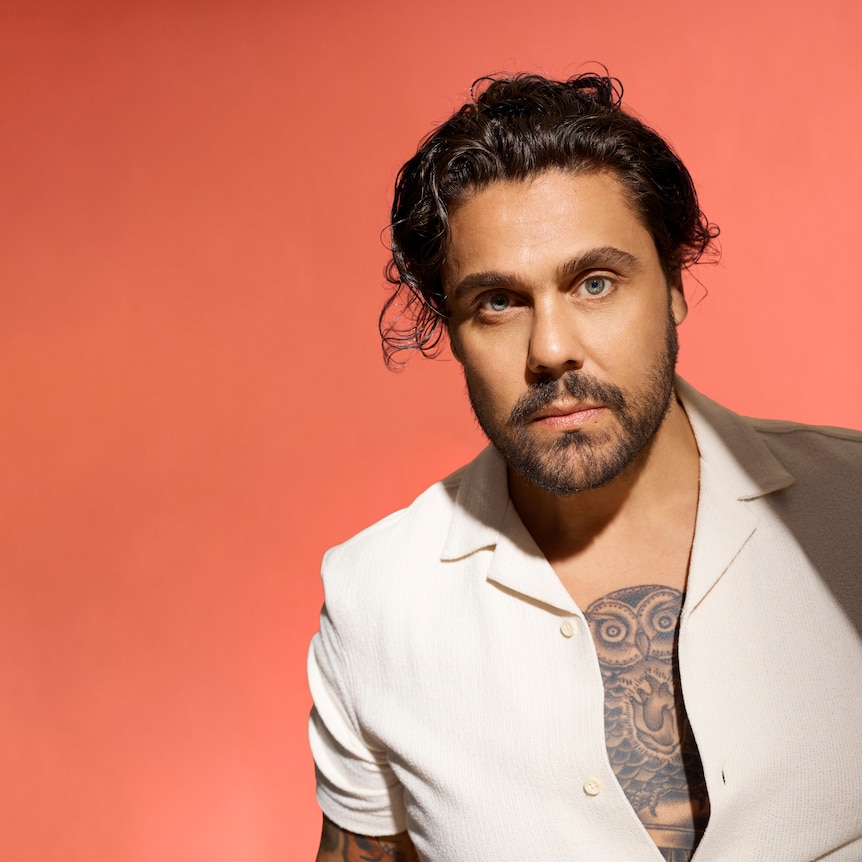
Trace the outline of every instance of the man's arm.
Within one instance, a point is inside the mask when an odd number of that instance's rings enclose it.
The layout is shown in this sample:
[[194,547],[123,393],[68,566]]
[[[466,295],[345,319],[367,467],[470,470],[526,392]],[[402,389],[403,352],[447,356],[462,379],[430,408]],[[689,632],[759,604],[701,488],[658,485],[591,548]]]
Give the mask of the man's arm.
[[321,839],[316,862],[419,862],[419,857],[407,833],[403,832],[393,836],[373,837],[358,835],[341,828],[324,816]]

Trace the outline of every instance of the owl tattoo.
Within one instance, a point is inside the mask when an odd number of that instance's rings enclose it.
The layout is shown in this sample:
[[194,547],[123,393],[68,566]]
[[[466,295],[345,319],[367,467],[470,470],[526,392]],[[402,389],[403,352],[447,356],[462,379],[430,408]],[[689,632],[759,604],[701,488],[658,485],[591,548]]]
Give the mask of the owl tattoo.
[[686,844],[692,850],[704,830],[709,811],[707,790],[700,757],[684,707],[676,651],[679,622],[683,596],[680,590],[649,584],[616,591],[594,602],[586,612],[601,668],[605,692],[605,735],[609,759],[622,789],[647,828],[678,833],[680,851]]

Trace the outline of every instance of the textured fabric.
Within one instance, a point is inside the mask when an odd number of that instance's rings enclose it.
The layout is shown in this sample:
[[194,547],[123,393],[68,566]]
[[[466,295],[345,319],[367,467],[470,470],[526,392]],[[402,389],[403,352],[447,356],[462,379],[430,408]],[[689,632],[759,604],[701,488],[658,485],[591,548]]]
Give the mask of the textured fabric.
[[[321,808],[334,822],[351,831],[378,836],[408,829],[423,860],[558,862],[660,862],[661,856],[616,781],[605,749],[602,678],[587,622],[520,521],[508,499],[505,465],[491,448],[472,463],[426,491],[415,502],[326,554],[323,571],[326,603],[309,655],[309,678],[315,705],[309,727]],[[684,698],[702,759],[711,802],[711,820],[695,856],[696,862],[862,861],[862,588],[862,542],[858,514],[862,505],[862,433],[740,418],[677,382],[701,455],[701,487],[686,597],[680,623],[679,660]]]

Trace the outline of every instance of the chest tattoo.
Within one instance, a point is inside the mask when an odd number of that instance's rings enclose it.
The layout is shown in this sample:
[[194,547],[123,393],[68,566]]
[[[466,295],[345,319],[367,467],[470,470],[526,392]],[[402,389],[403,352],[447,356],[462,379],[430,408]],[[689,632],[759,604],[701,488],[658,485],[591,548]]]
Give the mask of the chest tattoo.
[[688,862],[705,829],[709,814],[709,802],[701,761],[684,706],[677,659],[677,637],[683,593],[664,586],[649,585],[621,589],[595,601],[586,612],[599,659],[605,692],[605,739],[610,761],[624,793],[668,862]]

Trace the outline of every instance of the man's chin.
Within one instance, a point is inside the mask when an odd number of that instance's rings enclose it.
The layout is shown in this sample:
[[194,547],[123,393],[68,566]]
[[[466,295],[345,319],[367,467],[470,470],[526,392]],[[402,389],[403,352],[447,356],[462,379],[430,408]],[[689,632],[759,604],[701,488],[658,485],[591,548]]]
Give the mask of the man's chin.
[[558,496],[566,496],[601,487],[613,481],[625,465],[618,468],[618,465],[605,463],[575,467],[571,463],[560,464],[545,460],[539,461],[520,458],[512,460],[503,453],[510,468],[525,481],[539,489]]
[[611,431],[592,429],[588,431],[581,429],[560,435],[551,443],[524,445],[524,439],[507,441],[505,448],[497,447],[511,469],[524,480],[539,489],[558,496],[566,496],[607,486],[641,460],[649,444],[636,450],[626,445],[627,441]]

